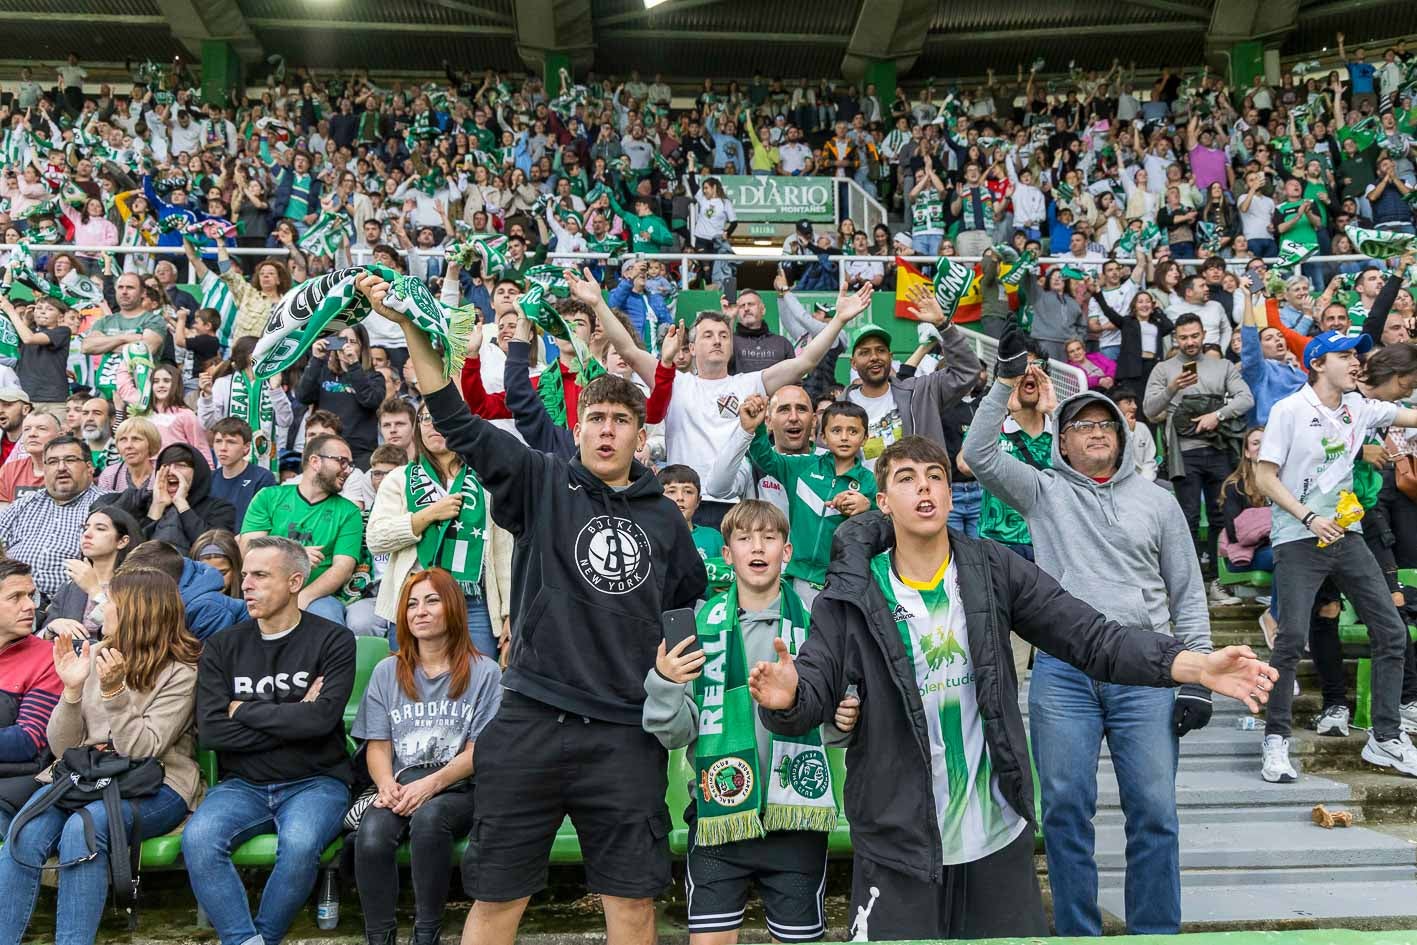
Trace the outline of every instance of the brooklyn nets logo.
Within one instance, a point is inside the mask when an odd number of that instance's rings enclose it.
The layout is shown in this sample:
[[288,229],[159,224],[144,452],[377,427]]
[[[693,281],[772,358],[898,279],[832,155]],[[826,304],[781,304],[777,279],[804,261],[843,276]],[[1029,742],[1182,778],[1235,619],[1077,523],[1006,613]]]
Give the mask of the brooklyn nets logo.
[[602,515],[591,518],[578,534],[575,545],[576,562],[584,579],[595,589],[604,593],[619,595],[631,592],[643,584],[651,570],[650,545],[644,530],[630,520]]

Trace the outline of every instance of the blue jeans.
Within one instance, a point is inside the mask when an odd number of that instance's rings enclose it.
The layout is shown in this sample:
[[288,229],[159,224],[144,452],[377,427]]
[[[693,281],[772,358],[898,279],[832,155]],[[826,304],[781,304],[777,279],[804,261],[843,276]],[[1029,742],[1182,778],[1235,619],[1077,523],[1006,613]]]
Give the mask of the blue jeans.
[[[92,821],[97,855],[90,859],[81,816],[50,808],[25,825],[18,839],[0,849],[0,922],[0,942],[18,942],[29,923],[38,893],[40,869],[17,862],[11,855],[16,849],[26,864],[40,864],[57,851],[60,863],[55,937],[56,945],[89,945],[95,940],[110,887],[108,851],[109,839],[107,816],[101,800],[86,806]],[[133,805],[137,805],[142,826],[135,837],[130,833],[132,843],[171,832],[188,815],[185,801],[171,788],[164,785],[153,796],[121,802],[125,828],[131,832]]]
[[344,605],[336,598],[332,596],[324,596],[313,601],[304,609],[309,613],[343,625],[346,621],[346,614]]
[[[497,639],[492,630],[489,613],[484,599],[480,597],[466,597],[466,601],[469,636],[480,654],[487,656],[495,661],[498,656]],[[387,636],[391,651],[397,652],[398,648],[395,625],[389,624]]]
[[1057,935],[1098,937],[1102,932],[1094,851],[1098,764],[1102,737],[1106,736],[1117,777],[1125,820],[1127,869],[1125,883],[1126,928],[1129,934],[1176,934],[1180,926],[1179,827],[1174,795],[1179,743],[1172,726],[1174,692],[1168,689],[1126,686],[1094,681],[1076,668],[1039,651],[1029,687],[1030,728],[1041,789],[1044,834]]
[[1099,347],[1100,353],[1114,361],[1118,361],[1121,350],[1121,345],[1108,345]]
[[943,234],[922,234],[911,236],[912,255],[929,256],[937,256],[940,245],[943,240]]
[[[338,836],[350,801],[348,787],[333,777],[318,776],[295,781],[258,785],[235,778],[224,780],[209,792],[184,829],[182,837],[183,855],[193,892],[210,919],[223,945],[279,943],[315,885],[322,851]],[[258,911],[253,921],[243,884],[230,858],[232,851],[249,838],[272,832],[279,836],[275,865],[263,890]]]
[[977,538],[981,512],[982,491],[980,485],[974,481],[954,483],[951,488],[952,496],[952,506],[948,518],[948,526],[972,538]]
[[1248,242],[1249,249],[1253,256],[1263,258],[1273,258],[1277,256],[1277,244],[1275,240],[1271,239],[1250,239]]

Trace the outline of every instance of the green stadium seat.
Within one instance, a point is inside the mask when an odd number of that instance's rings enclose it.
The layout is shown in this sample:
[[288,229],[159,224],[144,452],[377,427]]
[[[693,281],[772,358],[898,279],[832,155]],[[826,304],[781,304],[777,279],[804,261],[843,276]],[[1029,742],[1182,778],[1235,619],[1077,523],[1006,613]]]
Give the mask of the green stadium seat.
[[347,730],[352,726],[373,671],[376,665],[391,654],[387,640],[381,637],[357,637],[356,642],[357,648],[355,677],[349,700],[344,711],[344,722]]
[[1241,571],[1234,571],[1229,567],[1225,558],[1221,556],[1218,561],[1218,580],[1222,586],[1246,585],[1258,588],[1267,588],[1272,586],[1273,576],[1271,572],[1261,570]]
[[[231,858],[234,865],[240,868],[269,868],[274,865],[277,847],[277,834],[264,834],[252,838],[239,846],[232,854]],[[328,865],[338,856],[343,846],[344,838],[339,837],[326,847],[320,858],[321,865]]]
[[181,853],[181,825],[173,832],[144,841],[141,846],[140,869],[145,870],[162,870],[175,868]]

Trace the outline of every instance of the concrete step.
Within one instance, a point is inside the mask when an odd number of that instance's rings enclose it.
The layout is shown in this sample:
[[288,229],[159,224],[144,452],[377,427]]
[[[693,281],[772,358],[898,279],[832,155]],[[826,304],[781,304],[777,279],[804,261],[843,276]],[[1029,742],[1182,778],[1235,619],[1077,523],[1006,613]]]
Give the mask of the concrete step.
[[[1212,805],[1195,805],[1178,807],[1178,816],[1183,829],[1190,825],[1206,825],[1216,823],[1245,822],[1279,825],[1308,824],[1310,820],[1312,803],[1277,804],[1262,806],[1235,806],[1224,803],[1222,798]],[[1095,827],[1123,825],[1125,819],[1120,808],[1111,807],[1098,810],[1093,820]],[[1365,822],[1367,818],[1363,809],[1346,802],[1336,802],[1325,805],[1331,812],[1345,810],[1353,813],[1356,822]]]
[[[1337,870],[1351,866],[1405,866],[1417,876],[1417,852],[1409,842],[1362,826],[1327,830],[1307,822],[1273,823],[1233,822],[1183,825],[1180,834],[1180,852],[1183,875],[1190,869],[1229,869],[1245,871],[1326,867]],[[1125,865],[1125,839],[1121,825],[1107,825],[1097,828],[1096,841],[1100,883],[1121,882]],[[1409,908],[1417,912],[1417,896]]]
[[[1178,808],[1223,806],[1234,807],[1252,807],[1313,805],[1318,803],[1341,804],[1354,800],[1353,788],[1341,782],[1321,776],[1302,773],[1298,781],[1287,784],[1273,784],[1263,781],[1259,774],[1260,764],[1257,753],[1251,770],[1223,770],[1215,771],[1180,769],[1175,783]],[[1099,771],[1097,804],[1099,809],[1120,808],[1120,793],[1112,771]]]
[[[1267,870],[1247,877],[1244,871],[1222,870],[1183,872],[1181,906],[1186,930],[1208,927],[1272,927],[1277,923],[1315,924],[1319,927],[1410,928],[1417,926],[1417,886],[1411,866],[1338,871],[1345,879],[1337,882],[1334,871],[1326,868],[1293,872],[1281,879]],[[1102,908],[1120,917],[1125,913],[1123,886],[1114,884],[1101,888],[1099,898]],[[1383,921],[1397,916],[1397,923]]]

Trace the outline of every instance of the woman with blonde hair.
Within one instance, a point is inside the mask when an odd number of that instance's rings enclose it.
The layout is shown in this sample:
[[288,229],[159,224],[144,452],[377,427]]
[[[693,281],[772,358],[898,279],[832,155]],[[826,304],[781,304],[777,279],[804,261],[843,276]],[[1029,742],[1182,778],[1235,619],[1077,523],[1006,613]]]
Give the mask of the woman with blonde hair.
[[362,816],[354,838],[356,877],[368,941],[372,945],[394,945],[397,935],[395,906],[398,898],[397,849],[408,836],[415,904],[414,945],[438,943],[450,879],[449,863],[455,839],[469,833],[474,816],[470,779],[474,769],[474,741],[501,704],[500,671],[495,661],[478,651],[467,631],[467,616],[458,582],[441,567],[411,573],[400,591],[396,630],[399,650],[375,666],[352,729],[353,737],[365,740],[367,763],[377,794]]
[[[157,758],[165,776],[157,792],[119,802],[131,844],[173,831],[198,804],[203,794],[203,782],[196,762],[194,716],[199,644],[185,628],[184,609],[175,581],[156,569],[136,568],[114,574],[103,610],[104,639],[95,645],[71,628],[61,629],[53,644],[53,662],[64,689],[46,728],[50,749],[57,757],[73,747],[103,747],[135,759]],[[36,901],[43,864],[57,852],[59,862],[55,941],[58,945],[87,945],[95,939],[109,888],[109,817],[103,801],[94,802],[75,814],[51,807],[28,819],[22,808],[0,853],[0,942],[18,942],[23,937]],[[26,807],[37,805],[54,772],[50,768],[36,777],[38,791]]]
[[96,479],[98,488],[107,492],[116,492],[145,485],[150,481],[155,468],[155,460],[162,447],[161,435],[156,425],[146,417],[134,416],[126,419],[118,425],[114,435],[114,444],[122,462],[109,464]]

